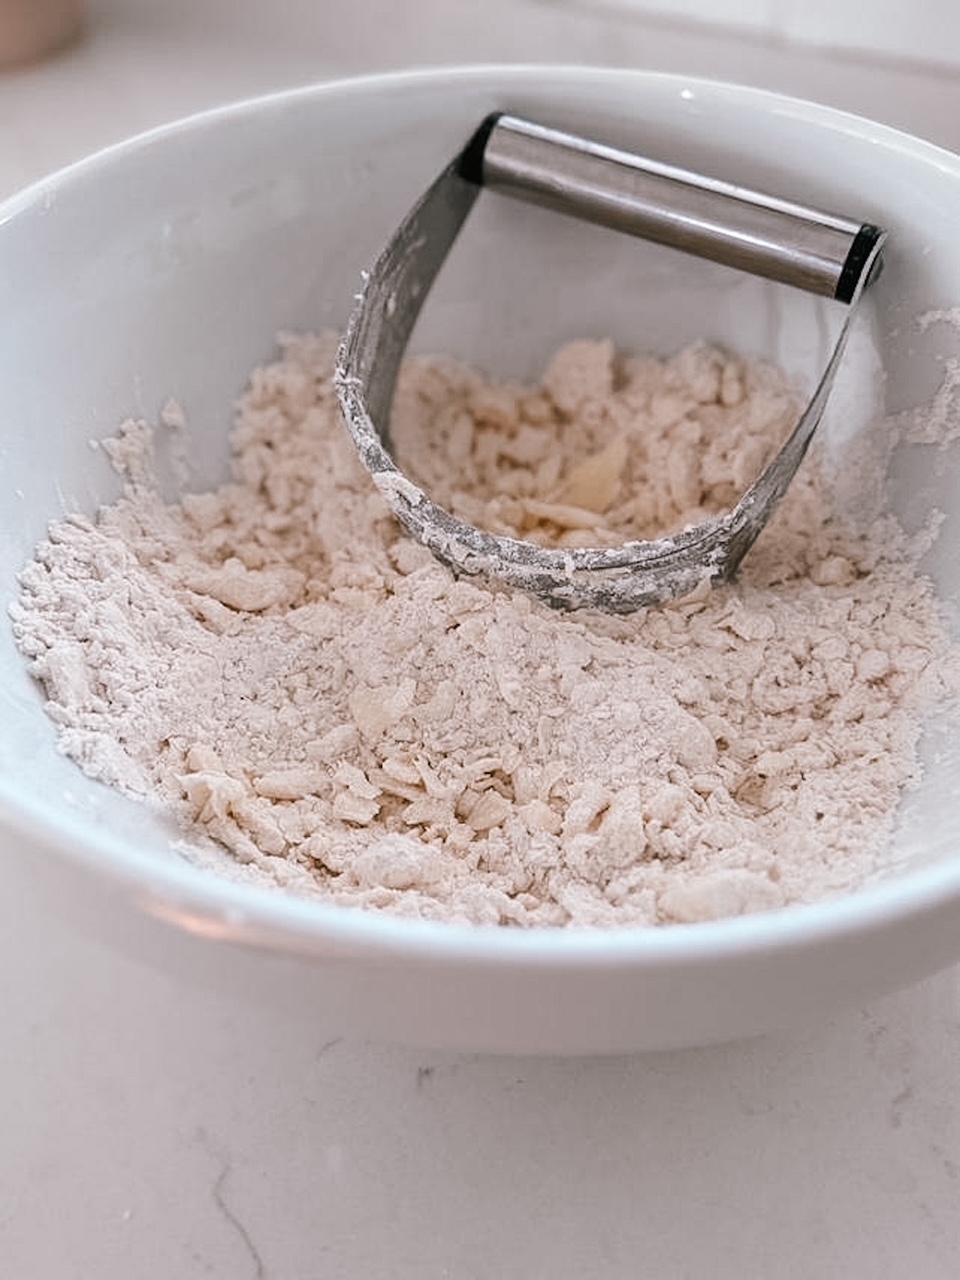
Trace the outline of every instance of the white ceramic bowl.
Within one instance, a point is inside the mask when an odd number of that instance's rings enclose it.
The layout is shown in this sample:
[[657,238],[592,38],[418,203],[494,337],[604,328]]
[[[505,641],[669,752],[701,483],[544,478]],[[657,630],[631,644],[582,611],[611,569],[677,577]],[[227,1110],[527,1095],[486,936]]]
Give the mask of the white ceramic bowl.
[[[230,409],[249,369],[271,353],[277,330],[342,325],[362,268],[406,209],[487,111],[503,108],[887,226],[892,231],[886,270],[873,291],[873,338],[887,371],[887,410],[905,409],[930,397],[957,339],[950,326],[916,327],[919,312],[960,303],[960,161],[936,148],[859,119],[762,92],[642,73],[540,67],[445,70],[320,86],[208,113],[98,154],[0,206],[0,594],[7,600],[49,517],[113,498],[117,481],[89,440],[107,435],[130,413],[151,416],[173,395],[204,430],[194,460],[211,484],[223,476]],[[654,931],[526,932],[447,927],[328,907],[225,883],[173,855],[164,822],[85,777],[63,757],[7,627],[0,628],[0,838],[4,863],[36,888],[43,906],[196,981],[291,1004],[333,1033],[386,1037],[435,1046],[505,1052],[608,1052],[665,1047],[752,1035],[882,993],[960,959],[960,816],[949,740],[931,744],[929,776],[912,799],[899,841],[908,870],[842,899],[761,916]],[[424,320],[423,345],[442,345],[510,372],[527,372],[562,338],[592,331],[663,348],[710,335],[802,365],[818,354],[803,307],[775,333],[770,300],[753,282],[726,287],[699,263],[491,196],[484,200]],[[940,540],[926,564],[947,600],[960,595],[960,497],[954,448],[918,451],[894,483],[894,502],[909,525],[933,505],[948,513]]]

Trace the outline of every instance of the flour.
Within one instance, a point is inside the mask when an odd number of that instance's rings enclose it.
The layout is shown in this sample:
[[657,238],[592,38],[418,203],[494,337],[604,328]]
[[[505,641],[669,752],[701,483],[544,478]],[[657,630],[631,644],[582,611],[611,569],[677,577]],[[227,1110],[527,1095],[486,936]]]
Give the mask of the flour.
[[401,377],[392,431],[399,463],[434,499],[468,522],[505,536],[520,537],[548,546],[618,546],[626,539],[655,539],[731,509],[770,459],[797,418],[797,395],[781,372],[761,363],[742,364],[707,346],[689,346],[671,360],[616,359],[611,342],[578,341],[565,345],[549,363],[539,389],[488,385],[477,372],[453,361],[411,359]]
[[[128,481],[125,496],[96,516],[59,521],[24,572],[14,629],[68,753],[93,777],[165,805],[184,822],[186,856],[221,873],[338,903],[427,918],[522,926],[664,924],[765,910],[851,890],[881,864],[901,792],[919,777],[916,749],[923,715],[959,689],[958,664],[929,584],[915,572],[911,547],[889,516],[847,525],[842,498],[810,458],[734,584],[630,618],[554,613],[535,599],[454,576],[400,531],[354,455],[330,381],[336,341],[330,336],[284,338],[279,361],[254,373],[233,430],[234,481],[166,505],[149,482],[150,428],[129,423],[109,448]],[[402,462],[431,493],[473,522],[552,545],[602,545],[664,533],[731,505],[778,445],[796,413],[796,394],[779,372],[697,346],[665,362],[619,357],[608,343],[579,342],[559,352],[537,388],[494,385],[454,361],[410,361],[403,373],[393,431]]]

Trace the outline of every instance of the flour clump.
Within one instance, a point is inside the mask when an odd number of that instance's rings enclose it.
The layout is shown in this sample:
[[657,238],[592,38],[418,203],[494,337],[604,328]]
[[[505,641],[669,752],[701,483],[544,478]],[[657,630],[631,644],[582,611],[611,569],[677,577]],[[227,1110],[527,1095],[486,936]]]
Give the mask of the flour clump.
[[[125,494],[95,517],[59,520],[24,571],[14,628],[68,753],[90,774],[134,795],[158,798],[183,820],[188,856],[222,873],[347,905],[426,918],[514,926],[655,925],[761,911],[849,890],[880,865],[902,791],[917,779],[917,744],[924,715],[958,690],[957,661],[929,583],[917,573],[906,537],[887,515],[848,522],[827,468],[810,458],[734,583],[630,618],[556,613],[531,597],[453,574],[401,531],[354,455],[331,382],[335,337],[285,337],[277,361],[253,372],[233,428],[233,478],[217,490],[165,503],[149,480],[149,428],[128,424],[111,450],[126,479]],[[409,360],[401,376],[393,432],[402,466],[438,500],[477,525],[554,546],[600,546],[665,534],[731,506],[779,445],[797,413],[797,393],[779,371],[697,344],[667,361],[620,355],[609,342],[577,341],[555,355],[538,387],[494,383],[453,360]]]

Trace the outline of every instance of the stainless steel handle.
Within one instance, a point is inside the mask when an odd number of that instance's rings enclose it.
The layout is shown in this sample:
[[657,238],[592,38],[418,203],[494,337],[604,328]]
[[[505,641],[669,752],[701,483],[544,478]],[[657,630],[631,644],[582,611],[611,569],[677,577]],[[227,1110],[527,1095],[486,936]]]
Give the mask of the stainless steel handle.
[[489,116],[460,157],[460,175],[477,184],[799,288],[849,303],[856,295],[867,266],[880,261],[875,250],[884,233],[873,224],[857,222],[648,159],[509,115]]

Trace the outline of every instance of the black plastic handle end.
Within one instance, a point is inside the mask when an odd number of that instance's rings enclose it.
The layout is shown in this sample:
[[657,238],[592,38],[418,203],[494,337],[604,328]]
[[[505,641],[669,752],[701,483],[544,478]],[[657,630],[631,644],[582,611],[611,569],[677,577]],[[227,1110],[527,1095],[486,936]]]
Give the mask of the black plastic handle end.
[[[864,270],[879,243],[884,239],[886,234],[883,229],[873,224],[864,223],[854,238],[839,277],[834,297],[840,302],[849,304],[857,293]],[[878,276],[882,266],[882,257],[878,254],[868,277],[864,284],[869,284]]]
[[483,164],[485,150],[491,134],[499,121],[504,116],[505,112],[494,112],[485,117],[468,142],[459,157],[457,164],[457,173],[461,178],[478,186],[483,186]]

